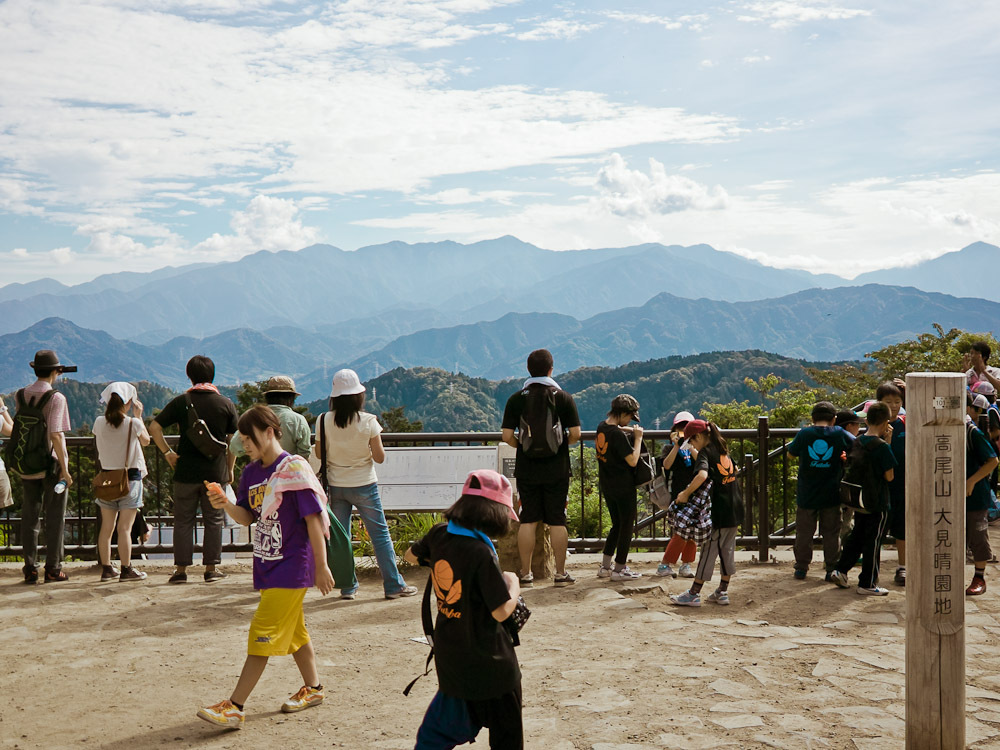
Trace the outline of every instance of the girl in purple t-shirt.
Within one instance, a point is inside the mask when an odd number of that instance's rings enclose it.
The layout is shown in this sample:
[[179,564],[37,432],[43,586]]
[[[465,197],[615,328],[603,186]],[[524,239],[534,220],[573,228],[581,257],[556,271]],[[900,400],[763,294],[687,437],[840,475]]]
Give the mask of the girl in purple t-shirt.
[[231,698],[198,711],[198,717],[223,728],[240,728],[244,721],[244,704],[262,674],[270,656],[292,654],[305,683],[302,688],[281,705],[282,712],[295,712],[321,703],[324,698],[311,641],[305,626],[302,605],[306,590],[313,584],[326,596],[335,584],[327,563],[324,536],[329,536],[324,494],[305,460],[282,451],[279,441],[282,431],[273,410],[258,404],[240,416],[238,427],[245,449],[252,462],[242,471],[237,503],[231,504],[218,484],[207,484],[211,503],[245,526],[254,524],[254,588],[261,591],[260,603],[252,620],[248,638],[248,655]]

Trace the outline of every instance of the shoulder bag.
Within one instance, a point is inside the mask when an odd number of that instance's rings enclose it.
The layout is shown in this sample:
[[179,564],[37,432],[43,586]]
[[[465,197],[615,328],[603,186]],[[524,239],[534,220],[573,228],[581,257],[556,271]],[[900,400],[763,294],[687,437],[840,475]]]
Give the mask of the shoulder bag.
[[128,476],[128,458],[131,452],[132,418],[127,417],[129,424],[125,450],[125,456],[123,462],[125,468],[110,470],[101,470],[95,476],[92,482],[93,492],[96,498],[105,501],[113,501],[128,496],[130,491]]
[[205,421],[200,418],[193,404],[190,393],[185,393],[187,426],[185,433],[187,437],[197,450],[207,458],[214,459],[224,454],[229,447],[226,443],[215,438]]

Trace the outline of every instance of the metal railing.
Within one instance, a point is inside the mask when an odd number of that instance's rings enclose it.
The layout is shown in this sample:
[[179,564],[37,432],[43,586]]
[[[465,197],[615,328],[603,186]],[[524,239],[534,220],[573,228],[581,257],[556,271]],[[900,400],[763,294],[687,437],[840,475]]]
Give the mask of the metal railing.
[[[739,473],[745,508],[737,545],[757,551],[760,560],[766,560],[772,547],[792,542],[788,534],[794,523],[796,462],[787,452],[788,443],[797,429],[771,429],[766,416],[760,418],[756,428],[722,430]],[[592,551],[601,548],[610,522],[599,487],[596,462],[593,455],[596,432],[585,431],[580,442],[571,447],[572,476],[568,511],[571,550]],[[90,488],[96,465],[96,448],[93,436],[71,436],[66,438],[74,483],[68,490],[66,521],[66,554],[77,558],[95,559],[99,517]],[[173,528],[172,474],[159,451],[151,444],[145,452],[149,472],[144,481],[144,515],[152,531],[149,541],[137,547],[137,552],[170,553],[174,547],[164,532]],[[408,446],[488,445],[499,443],[500,433],[458,432],[450,433],[382,433],[385,447]],[[640,492],[640,509],[632,547],[648,550],[663,549],[670,540],[665,511],[653,508],[644,490]],[[0,557],[21,554],[21,497],[19,480],[11,473],[14,504],[0,512]],[[250,552],[253,546],[237,536],[241,528],[226,527],[223,540],[223,552]],[[658,458],[663,442],[669,437],[669,430],[649,430],[643,433],[651,454]],[[167,436],[168,443],[176,444],[177,436]]]

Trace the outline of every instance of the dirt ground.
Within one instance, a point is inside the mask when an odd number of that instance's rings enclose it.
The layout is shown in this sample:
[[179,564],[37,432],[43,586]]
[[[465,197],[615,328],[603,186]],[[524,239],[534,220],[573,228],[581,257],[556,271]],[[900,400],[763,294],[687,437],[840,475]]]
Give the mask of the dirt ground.
[[[863,597],[823,582],[815,564],[807,581],[794,581],[788,552],[778,552],[778,563],[752,564],[743,552],[729,607],[674,608],[666,594],[684,590],[686,582],[652,577],[657,555],[634,555],[634,567],[650,575],[625,586],[596,579],[595,556],[572,556],[570,568],[579,583],[561,590],[539,582],[524,595],[533,612],[518,652],[522,667],[526,747],[550,750],[635,750],[645,748],[900,748],[904,729],[904,590],[891,585],[888,598]],[[408,698],[400,691],[422,668],[428,648],[410,639],[421,636],[419,597],[386,602],[377,579],[366,573],[357,601],[341,601],[310,591],[304,606],[328,694],[323,706],[290,716],[279,713],[280,702],[301,685],[292,658],[273,659],[247,706],[247,722],[240,732],[221,732],[194,717],[199,707],[228,697],[243,661],[248,623],[257,603],[246,561],[226,566],[232,576],[216,584],[167,585],[168,566],[146,563],[149,579],[137,584],[99,583],[97,569],[85,564],[68,565],[69,583],[23,586],[16,564],[0,568],[0,660],[0,748],[298,748],[409,749],[437,682],[433,674],[419,681]],[[967,602],[967,736],[970,747],[1000,747],[1000,574],[991,565],[987,595]],[[423,589],[426,573],[411,569],[406,578]]]

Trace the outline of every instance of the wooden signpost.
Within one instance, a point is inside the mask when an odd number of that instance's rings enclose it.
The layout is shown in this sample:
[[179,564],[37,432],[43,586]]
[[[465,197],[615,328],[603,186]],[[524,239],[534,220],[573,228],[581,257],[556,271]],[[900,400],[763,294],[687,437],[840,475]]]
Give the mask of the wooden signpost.
[[906,530],[907,552],[906,620],[906,750],[958,750],[965,747],[965,659],[964,606],[965,524],[966,380],[963,373],[909,373],[906,378]]

